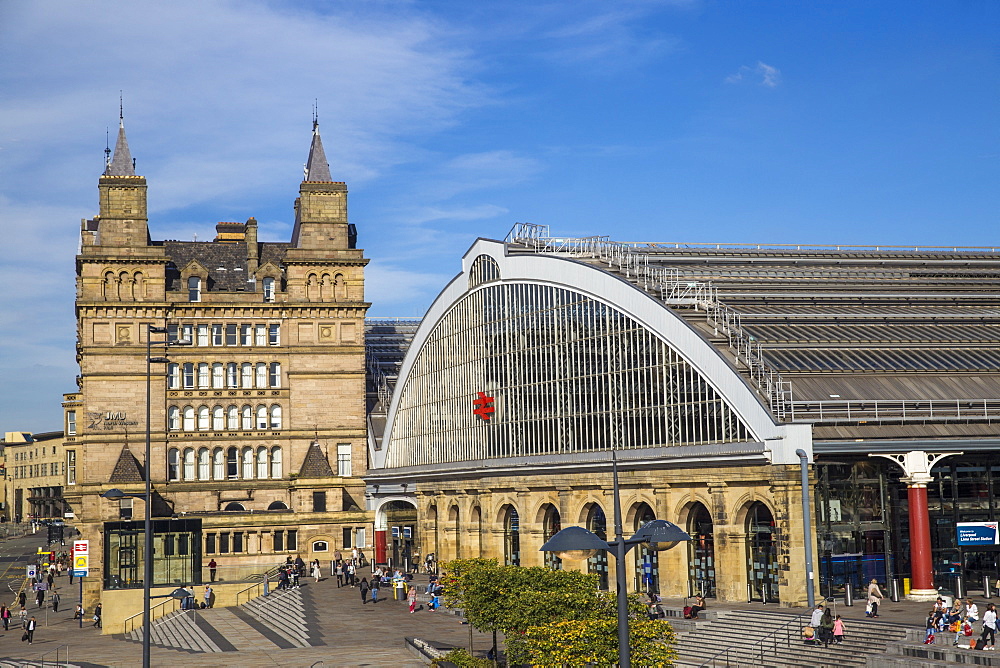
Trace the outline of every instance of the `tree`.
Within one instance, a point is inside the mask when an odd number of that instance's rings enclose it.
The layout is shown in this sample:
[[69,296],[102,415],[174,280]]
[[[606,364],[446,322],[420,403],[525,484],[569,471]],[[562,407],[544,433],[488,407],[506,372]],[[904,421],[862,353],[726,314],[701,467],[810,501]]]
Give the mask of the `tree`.
[[[617,657],[617,614],[614,596],[598,590],[598,575],[536,567],[500,566],[493,559],[453,560],[443,565],[443,582],[446,605],[463,609],[470,625],[483,632],[503,633],[509,662],[537,665],[583,665],[587,656]],[[668,623],[647,620],[645,607],[634,594],[630,599],[630,638],[636,663],[647,665],[669,665],[672,654],[673,631]]]

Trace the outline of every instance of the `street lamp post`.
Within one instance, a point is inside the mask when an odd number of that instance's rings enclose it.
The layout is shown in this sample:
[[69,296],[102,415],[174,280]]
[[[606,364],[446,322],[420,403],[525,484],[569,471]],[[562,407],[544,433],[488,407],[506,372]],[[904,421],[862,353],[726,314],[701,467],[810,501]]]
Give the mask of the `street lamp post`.
[[[108,499],[139,498],[143,499],[145,512],[144,519],[144,536],[143,559],[144,563],[143,584],[143,621],[142,662],[143,668],[150,668],[150,639],[151,635],[150,612],[151,588],[153,576],[153,535],[151,517],[152,490],[151,485],[151,364],[156,363],[166,363],[170,361],[164,356],[152,357],[153,334],[168,334],[168,329],[147,324],[145,435],[145,458],[144,462],[145,474],[145,488],[142,494],[135,493],[127,494],[115,488],[100,495]],[[164,346],[177,345],[192,345],[191,340],[166,340],[155,342]],[[175,590],[174,594],[181,590]]]
[[629,539],[624,539],[616,455],[612,450],[614,522],[615,541],[607,542],[585,528],[575,526],[565,528],[558,532],[543,545],[539,550],[557,552],[561,559],[587,559],[601,549],[611,552],[616,557],[616,596],[618,624],[618,652],[620,668],[631,668],[631,655],[629,641],[627,586],[625,572],[625,557],[628,551],[637,545],[644,544],[651,550],[660,551],[673,548],[681,541],[691,540],[691,536],[674,524],[665,520],[654,520],[645,524]]

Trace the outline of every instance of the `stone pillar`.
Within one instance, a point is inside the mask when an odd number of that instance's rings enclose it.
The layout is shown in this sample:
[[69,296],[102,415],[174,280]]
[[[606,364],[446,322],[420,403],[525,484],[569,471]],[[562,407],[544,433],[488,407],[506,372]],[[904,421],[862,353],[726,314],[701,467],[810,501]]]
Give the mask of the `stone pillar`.
[[938,595],[933,583],[933,568],[930,537],[930,529],[927,499],[927,484],[932,481],[931,470],[936,463],[945,457],[964,454],[960,452],[944,453],[933,453],[922,451],[910,451],[905,453],[877,454],[868,455],[886,457],[900,466],[907,475],[902,480],[907,483],[908,493],[910,540],[911,587],[908,599],[920,601],[935,601]]

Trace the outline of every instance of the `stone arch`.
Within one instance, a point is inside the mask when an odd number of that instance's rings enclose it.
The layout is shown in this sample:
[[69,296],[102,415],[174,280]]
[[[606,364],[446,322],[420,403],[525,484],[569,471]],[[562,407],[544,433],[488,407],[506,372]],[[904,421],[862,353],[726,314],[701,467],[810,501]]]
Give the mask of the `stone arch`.
[[334,301],[347,301],[348,298],[346,280],[343,274],[339,273],[334,276],[333,282],[334,294]]
[[[597,535],[604,540],[611,540],[610,532],[614,530],[610,524],[610,520],[604,509],[604,505],[597,502],[585,503],[586,514],[583,522],[584,527]],[[598,550],[595,555],[587,560],[588,573],[599,575],[599,588],[605,590],[609,588],[609,558],[607,550]]]
[[503,555],[503,561],[505,565],[514,565],[519,566],[521,562],[521,537],[520,516],[514,504],[508,503],[500,507]]
[[690,494],[676,503],[673,517],[677,517],[677,525],[683,527],[687,525],[689,513],[694,505],[700,503],[710,510],[712,507],[712,501],[709,497],[704,495],[698,490],[691,490]]
[[288,510],[288,507],[286,503],[282,501],[273,501],[268,505],[267,510]]
[[592,495],[587,495],[579,509],[575,515],[571,514],[567,522],[571,524],[581,525],[585,525],[588,517],[591,510],[592,506],[597,505],[603,509],[609,503],[606,499]]
[[306,300],[312,302],[320,300],[320,284],[318,275],[314,272],[310,272],[306,278]]
[[145,277],[142,271],[135,271],[132,277],[132,301],[141,301],[145,299],[146,295],[146,284]]
[[533,504],[530,509],[525,512],[526,519],[530,519],[533,524],[537,526],[541,525],[544,519],[547,507],[552,506],[558,509],[559,505],[559,500],[556,494],[543,493],[538,495],[540,497]]
[[[633,527],[637,513],[642,506],[647,506],[655,516],[657,506],[655,498],[648,494],[641,492],[622,502],[626,509],[624,514],[623,521],[625,527]],[[668,518],[659,518],[663,520]]]
[[[558,504],[549,502],[543,502],[538,509],[538,518],[537,522],[541,527],[541,534],[542,546],[546,542],[562,529],[562,520]],[[558,570],[562,569],[562,559],[553,552],[546,551],[543,554],[544,565],[553,570]]]
[[483,547],[482,538],[483,534],[482,517],[482,509],[479,504],[475,504],[470,508],[469,515],[469,530],[472,532],[471,537],[472,545],[469,546],[472,551],[472,558],[483,558]]
[[128,272],[123,270],[119,274],[117,282],[118,286],[118,294],[117,296],[120,301],[129,301],[132,297],[132,279]]
[[452,503],[448,511],[448,515],[446,529],[446,533],[453,534],[449,537],[449,552],[452,558],[457,559],[462,558],[462,537],[461,512],[457,503]]
[[[656,592],[660,590],[660,567],[659,553],[641,544],[633,548],[631,569],[633,574],[633,588],[637,591]],[[648,522],[657,519],[653,504],[645,500],[635,500],[629,505],[625,516],[623,530],[626,537],[632,534]]]
[[682,526],[693,539],[687,542],[688,584],[688,592],[708,597],[715,597],[717,588],[717,565],[714,535],[715,517],[712,513],[710,504],[699,500],[691,500],[686,507]]
[[117,284],[118,282],[116,274],[110,269],[106,269],[103,274],[102,287],[102,297],[106,300],[112,300],[117,298]]
[[331,275],[325,272],[320,277],[319,289],[320,297],[320,301],[328,301],[332,300],[333,294],[333,287]]

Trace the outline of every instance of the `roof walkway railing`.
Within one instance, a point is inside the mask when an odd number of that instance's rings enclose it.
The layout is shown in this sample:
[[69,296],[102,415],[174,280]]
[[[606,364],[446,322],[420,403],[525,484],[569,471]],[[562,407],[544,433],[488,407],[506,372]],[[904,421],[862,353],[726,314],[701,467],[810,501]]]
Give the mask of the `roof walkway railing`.
[[794,421],[818,424],[853,424],[868,422],[984,422],[1000,421],[1000,399],[897,400],[828,400],[814,401],[800,400],[790,402]]

